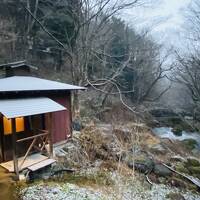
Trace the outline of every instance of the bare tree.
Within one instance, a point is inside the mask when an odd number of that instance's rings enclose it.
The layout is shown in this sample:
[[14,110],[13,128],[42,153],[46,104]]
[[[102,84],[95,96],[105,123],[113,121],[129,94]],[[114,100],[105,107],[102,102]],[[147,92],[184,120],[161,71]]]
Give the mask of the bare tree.
[[182,84],[186,87],[189,94],[193,102],[193,109],[194,115],[199,114],[200,112],[200,51],[199,47],[200,41],[200,36],[199,32],[200,28],[200,5],[199,1],[194,0],[191,4],[188,11],[187,18],[188,24],[187,22],[186,36],[190,44],[187,53],[182,54],[177,52],[175,53],[177,58],[176,71],[174,78],[176,81]]
[[[25,22],[26,22],[25,30],[22,35],[22,41],[28,47],[24,54],[26,59],[29,50],[34,48],[33,44],[35,39],[36,32],[40,29],[54,41],[54,45],[55,51],[63,51],[62,55],[65,63],[61,68],[55,69],[63,73],[70,73],[73,83],[79,85],[89,85],[101,92],[103,105],[109,95],[119,94],[121,102],[131,110],[135,112],[135,109],[133,109],[125,103],[124,97],[131,97],[137,104],[146,101],[153,101],[159,98],[168,88],[153,97],[153,92],[158,82],[165,77],[170,68],[165,69],[164,64],[165,59],[162,61],[159,57],[159,47],[149,39],[145,35],[136,34],[135,39],[129,39],[128,32],[128,28],[124,27],[124,40],[126,40],[126,49],[120,54],[112,54],[110,51],[112,43],[115,37],[115,30],[110,29],[113,18],[121,11],[125,9],[141,5],[145,0],[124,0],[120,1],[104,0],[70,1],[64,3],[58,6],[56,2],[39,0],[32,1],[28,0],[25,2],[20,2],[26,12]],[[55,4],[61,9],[64,14],[70,14],[73,30],[69,35],[69,31],[57,32],[54,29],[53,32],[46,27],[48,18],[54,14],[53,5]],[[127,90],[122,78],[125,73],[135,75],[131,84],[131,89]],[[79,110],[79,105],[78,92],[75,92],[73,100],[74,110]],[[47,13],[43,9],[44,6],[50,6]],[[98,70],[97,74],[92,72]],[[59,38],[64,38],[63,40]]]
[[[36,16],[36,11],[32,12],[30,8],[27,5],[25,8],[28,13],[40,26],[58,45],[63,51],[65,57],[65,61],[70,68],[71,77],[74,84],[81,85],[85,84],[89,78],[89,66],[95,55],[98,60],[103,59],[99,57],[98,49],[102,52],[106,49],[108,44],[112,37],[112,32],[109,28],[110,19],[117,14],[122,10],[128,8],[141,5],[142,1],[138,0],[127,1],[127,0],[120,1],[104,0],[97,0],[95,1],[89,0],[87,1],[82,1],[70,2],[66,8],[66,12],[71,12],[73,19],[73,24],[74,30],[72,35],[68,35],[66,31],[64,36],[67,42],[65,44],[59,40],[44,26],[45,22],[45,15],[41,21]],[[74,92],[73,104],[77,110],[78,108],[78,92]],[[32,27],[33,23],[30,23]]]

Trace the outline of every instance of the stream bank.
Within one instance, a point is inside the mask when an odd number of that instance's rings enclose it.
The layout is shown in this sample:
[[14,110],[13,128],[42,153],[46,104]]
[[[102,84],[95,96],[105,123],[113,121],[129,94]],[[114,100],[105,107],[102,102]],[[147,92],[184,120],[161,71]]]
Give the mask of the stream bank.
[[192,149],[196,149],[200,150],[200,133],[196,132],[181,131],[179,134],[176,134],[173,130],[173,128],[169,127],[155,127],[157,128],[153,128],[152,130],[155,135],[161,138],[166,138],[166,139],[182,141],[183,143],[187,144],[187,141],[190,142],[191,146],[191,151]]

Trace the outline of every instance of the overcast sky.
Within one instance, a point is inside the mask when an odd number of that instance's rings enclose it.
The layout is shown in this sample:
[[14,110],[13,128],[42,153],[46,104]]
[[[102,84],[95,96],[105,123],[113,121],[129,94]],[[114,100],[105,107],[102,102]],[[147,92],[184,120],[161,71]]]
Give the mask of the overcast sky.
[[126,10],[122,16],[129,24],[134,26],[136,25],[139,30],[146,27],[153,27],[151,34],[160,42],[164,42],[167,45],[174,44],[178,47],[182,46],[181,45],[181,39],[183,31],[184,23],[185,21],[184,16],[191,1],[192,0],[158,0],[151,6],[139,7],[132,9]]

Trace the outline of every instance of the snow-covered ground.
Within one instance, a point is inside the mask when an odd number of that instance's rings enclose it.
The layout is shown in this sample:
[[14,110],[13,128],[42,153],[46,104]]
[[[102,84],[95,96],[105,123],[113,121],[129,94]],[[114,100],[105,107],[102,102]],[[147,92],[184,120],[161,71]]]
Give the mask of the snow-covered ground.
[[22,200],[53,200],[51,199],[60,200],[118,200],[116,199],[123,200],[165,200],[168,194],[179,194],[187,200],[200,200],[200,196],[196,194],[190,192],[182,191],[176,188],[172,188],[164,185],[156,185],[158,184],[153,185],[151,189],[142,188],[140,184],[135,184],[126,188],[119,188],[118,192],[119,191],[123,191],[121,194],[117,194],[116,190],[111,190],[109,194],[104,193],[97,190],[91,189],[87,187],[80,187],[74,184],[65,183],[61,184],[56,183],[52,184],[43,183],[45,184],[40,184],[32,186],[26,188],[21,191],[22,196]]

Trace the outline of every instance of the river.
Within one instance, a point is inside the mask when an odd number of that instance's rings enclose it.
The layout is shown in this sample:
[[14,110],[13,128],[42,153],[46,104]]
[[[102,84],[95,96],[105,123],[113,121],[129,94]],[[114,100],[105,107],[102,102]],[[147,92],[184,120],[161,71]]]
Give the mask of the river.
[[161,138],[169,138],[169,139],[182,141],[188,139],[193,139],[197,141],[199,148],[200,146],[200,133],[196,132],[190,132],[182,131],[182,135],[180,136],[175,135],[172,130],[172,128],[168,127],[160,127],[158,128],[154,128],[152,129],[153,133]]

